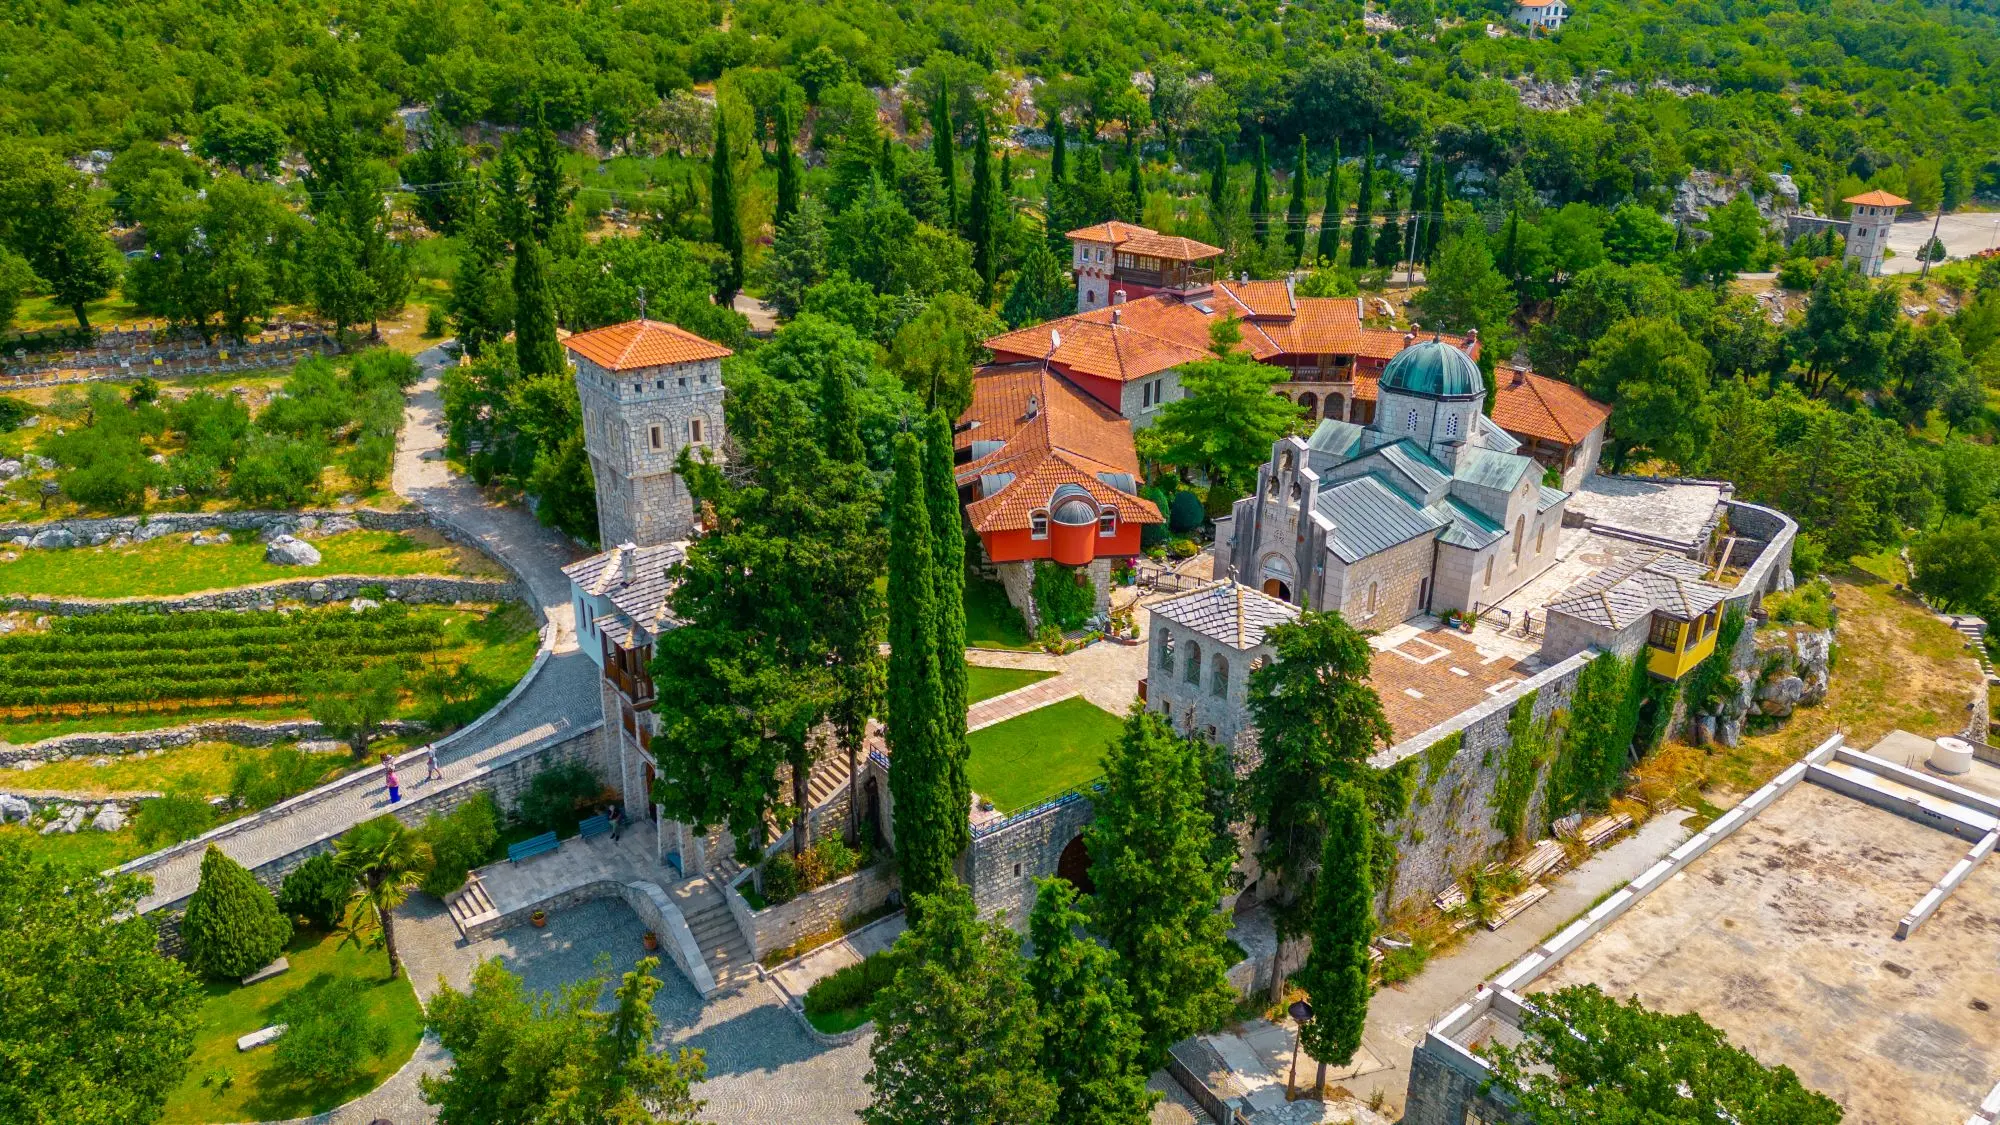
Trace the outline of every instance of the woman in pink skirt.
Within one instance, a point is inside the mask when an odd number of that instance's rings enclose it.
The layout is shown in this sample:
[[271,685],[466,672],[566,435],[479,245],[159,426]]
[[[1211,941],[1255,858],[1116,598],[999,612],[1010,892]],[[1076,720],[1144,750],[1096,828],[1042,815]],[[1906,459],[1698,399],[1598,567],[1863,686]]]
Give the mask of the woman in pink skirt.
[[398,803],[400,799],[399,784],[392,759],[385,758],[385,780],[390,804]]

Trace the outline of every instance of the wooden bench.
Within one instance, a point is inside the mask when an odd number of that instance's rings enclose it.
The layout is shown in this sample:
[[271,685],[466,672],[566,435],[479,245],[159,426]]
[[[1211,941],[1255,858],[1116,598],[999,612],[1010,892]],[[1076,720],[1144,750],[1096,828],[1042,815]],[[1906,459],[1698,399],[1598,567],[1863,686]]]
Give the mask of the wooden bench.
[[581,838],[586,839],[610,833],[611,829],[611,822],[606,815],[600,814],[586,819],[579,822],[579,834]]
[[542,854],[556,851],[560,845],[557,835],[551,831],[508,846],[508,859],[510,863],[518,863],[525,859]]

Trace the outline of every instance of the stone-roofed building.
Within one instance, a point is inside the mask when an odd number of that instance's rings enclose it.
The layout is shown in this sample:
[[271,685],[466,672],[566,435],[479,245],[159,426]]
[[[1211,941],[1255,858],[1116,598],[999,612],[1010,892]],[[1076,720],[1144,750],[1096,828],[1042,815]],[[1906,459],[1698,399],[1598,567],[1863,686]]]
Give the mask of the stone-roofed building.
[[581,404],[585,444],[595,479],[600,544],[659,545],[688,537],[696,523],[691,498],[673,467],[682,448],[695,447],[721,451],[724,433],[723,392],[720,361],[732,351],[670,324],[642,319],[570,335],[563,343],[572,358]]
[[1147,676],[1140,684],[1145,706],[1166,716],[1179,731],[1201,734],[1219,744],[1243,750],[1254,745],[1254,730],[1250,727],[1247,682],[1250,671],[1276,656],[1265,635],[1272,626],[1299,620],[1300,608],[1235,582],[1221,581],[1152,605]]
[[1037,618],[1031,594],[1033,564],[1037,559],[1085,569],[1098,593],[1099,613],[1107,612],[1112,562],[1138,555],[1142,526],[1164,522],[1155,504],[1139,496],[1138,465],[1129,422],[1039,362],[986,367],[975,378],[972,405],[959,420],[956,436],[957,478],[969,523],[1014,603],[1033,627]]
[[1645,649],[1648,670],[1658,678],[1678,681],[1712,652],[1729,590],[1706,580],[1707,568],[1683,556],[1651,550],[1575,584],[1547,606],[1547,625],[1541,655],[1550,664],[1592,647],[1627,658]]
[[1217,520],[1216,572],[1286,601],[1339,611],[1355,626],[1380,629],[1430,611],[1476,611],[1505,597],[1556,561],[1566,492],[1542,485],[1543,471],[1495,421],[1482,414],[1484,383],[1471,355],[1439,338],[1401,352],[1380,379],[1377,418],[1368,425],[1324,419],[1309,439],[1286,437],[1274,444],[1272,460],[1260,469],[1257,493],[1237,502],[1230,516]]

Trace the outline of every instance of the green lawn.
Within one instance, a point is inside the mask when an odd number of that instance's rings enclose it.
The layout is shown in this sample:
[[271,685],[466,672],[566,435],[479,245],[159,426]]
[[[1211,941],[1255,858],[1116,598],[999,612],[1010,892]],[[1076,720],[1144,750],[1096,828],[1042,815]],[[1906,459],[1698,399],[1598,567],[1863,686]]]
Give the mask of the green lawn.
[[37,830],[14,824],[0,825],[0,839],[16,840],[36,859],[77,863],[98,871],[106,870],[137,858],[151,850],[140,844],[134,831],[129,826],[114,833],[101,832],[85,827],[73,834],[40,835]]
[[1054,676],[1055,672],[1035,670],[968,666],[967,671],[968,702],[976,702],[1013,691]]
[[807,1018],[814,1028],[824,1034],[840,1034],[860,1026],[872,1019],[872,1000],[867,1004],[846,1007],[829,1012],[807,1014]]
[[242,532],[229,544],[193,546],[182,536],[167,537],[122,548],[104,547],[21,551],[13,562],[0,561],[0,593],[90,597],[169,596],[286,579],[330,575],[398,576],[475,574],[503,578],[505,573],[482,555],[429,532],[414,534],[380,531],[354,531],[312,541],[323,557],[320,564],[303,567],[278,566],[264,561],[265,544]]
[[[412,1055],[422,1035],[423,1011],[405,974],[388,980],[383,952],[342,945],[339,937],[302,931],[287,950],[290,971],[248,987],[231,982],[211,982],[197,1022],[196,1047],[181,1085],[168,1095],[163,1121],[191,1123],[281,1120],[324,1112],[373,1089],[397,1071]],[[369,987],[364,997],[372,1019],[389,1030],[387,1051],[368,1062],[360,1078],[343,1087],[299,1086],[281,1079],[272,1069],[273,1050],[268,1046],[241,1054],[234,1043],[238,1037],[272,1024],[279,1003],[323,974],[362,979]]]
[[1121,735],[1122,720],[1079,697],[1064,700],[969,734],[968,774],[973,790],[1004,813],[1012,813],[1100,776],[1103,752]]
[[1029,650],[1035,647],[1022,616],[1008,600],[1004,588],[997,582],[968,573],[964,592],[967,646],[1017,650]]

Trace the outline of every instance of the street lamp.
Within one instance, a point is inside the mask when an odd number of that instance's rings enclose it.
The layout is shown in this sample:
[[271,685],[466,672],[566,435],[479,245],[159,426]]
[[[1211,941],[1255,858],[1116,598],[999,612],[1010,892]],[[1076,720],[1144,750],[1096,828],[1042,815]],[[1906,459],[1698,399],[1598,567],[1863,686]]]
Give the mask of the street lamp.
[[[1292,1003],[1288,1009],[1288,1013],[1295,1022],[1300,1025],[1300,1030],[1313,1019],[1314,1013],[1311,1005],[1303,998]],[[1295,1099],[1295,1083],[1300,1034],[1295,1034],[1294,1047],[1287,1087],[1287,1102]]]

